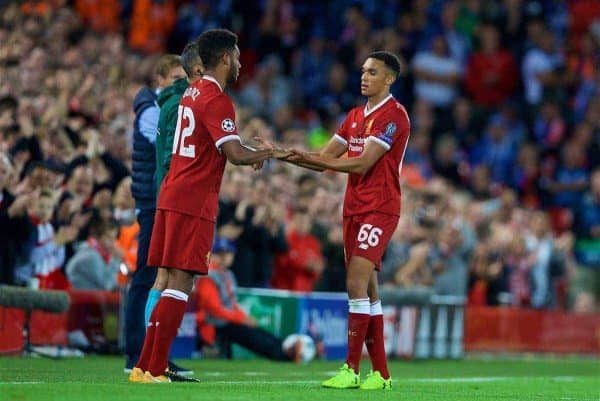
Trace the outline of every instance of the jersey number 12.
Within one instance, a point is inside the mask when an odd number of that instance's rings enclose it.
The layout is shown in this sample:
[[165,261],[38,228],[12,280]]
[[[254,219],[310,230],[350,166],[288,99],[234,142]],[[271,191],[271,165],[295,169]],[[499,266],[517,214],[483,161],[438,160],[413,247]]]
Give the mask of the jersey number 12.
[[[194,158],[195,156],[195,145],[185,145],[185,140],[192,135],[195,127],[195,121],[193,112],[190,107],[179,105],[177,122],[173,144],[172,154],[178,154],[183,157]],[[188,121],[187,127],[182,130],[182,124],[184,119]]]

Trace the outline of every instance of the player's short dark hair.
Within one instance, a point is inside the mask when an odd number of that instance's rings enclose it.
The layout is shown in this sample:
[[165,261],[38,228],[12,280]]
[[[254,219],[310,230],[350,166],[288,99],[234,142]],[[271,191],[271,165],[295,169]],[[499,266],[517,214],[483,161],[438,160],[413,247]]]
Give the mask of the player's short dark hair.
[[161,77],[165,78],[169,75],[170,70],[176,67],[181,66],[181,61],[180,56],[173,54],[166,54],[161,56],[160,56],[156,64],[155,71],[156,74],[161,76]]
[[367,58],[373,58],[382,61],[389,69],[393,71],[396,78],[401,72],[401,63],[399,57],[393,53],[388,51],[376,51],[369,54]]
[[217,66],[221,57],[228,52],[233,51],[238,42],[238,38],[236,34],[226,29],[212,29],[206,31],[200,35],[197,41],[200,57],[206,69],[212,69]]
[[198,50],[198,45],[196,41],[192,41],[186,45],[182,52],[181,57],[181,65],[185,72],[188,77],[190,77],[194,74],[193,67],[198,64],[202,62]]

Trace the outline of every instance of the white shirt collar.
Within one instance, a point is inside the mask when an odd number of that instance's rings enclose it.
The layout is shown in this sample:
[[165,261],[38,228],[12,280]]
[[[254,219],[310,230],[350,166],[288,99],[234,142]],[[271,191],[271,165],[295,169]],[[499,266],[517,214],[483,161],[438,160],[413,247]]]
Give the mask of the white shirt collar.
[[222,93],[223,91],[223,89],[217,80],[213,77],[209,75],[203,75],[202,79],[205,80],[207,80],[213,82],[218,86]]
[[382,100],[377,104],[370,109],[368,109],[368,103],[365,105],[364,110],[364,116],[366,117],[371,114],[382,106],[389,100],[393,98],[392,94],[390,94]]

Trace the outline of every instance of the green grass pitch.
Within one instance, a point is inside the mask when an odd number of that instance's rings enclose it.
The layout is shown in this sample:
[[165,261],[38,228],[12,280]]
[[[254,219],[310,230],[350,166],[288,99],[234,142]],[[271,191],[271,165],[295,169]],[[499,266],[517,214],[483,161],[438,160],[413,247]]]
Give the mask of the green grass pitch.
[[[37,358],[18,358],[0,357],[0,401],[47,400],[75,401],[96,400],[159,401],[216,400],[265,401],[271,400],[308,401],[333,400],[472,401],[500,400],[513,401],[576,401],[600,401],[600,359],[536,359],[532,358],[449,361],[391,362],[390,366],[394,382],[392,391],[331,390],[321,388],[319,383],[339,367],[339,363],[317,361],[306,365],[278,363],[261,360],[227,361],[210,359],[181,361],[186,367],[191,367],[202,382],[198,384],[163,384],[153,385],[128,383],[126,376],[122,373],[123,359],[116,357],[88,357],[81,359],[50,360]],[[362,360],[363,377],[370,366],[368,360]]]

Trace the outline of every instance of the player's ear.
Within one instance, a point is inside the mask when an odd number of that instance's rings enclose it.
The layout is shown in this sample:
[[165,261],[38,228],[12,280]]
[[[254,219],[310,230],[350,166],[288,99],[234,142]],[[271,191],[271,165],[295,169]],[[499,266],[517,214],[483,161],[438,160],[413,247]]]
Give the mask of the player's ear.
[[231,59],[231,54],[230,56],[229,52],[225,52],[222,57],[222,62],[223,60],[224,64],[228,66],[231,65],[232,60]]
[[194,74],[198,76],[199,76],[203,75],[204,71],[203,65],[201,63],[197,63],[199,64],[194,65]]
[[386,75],[386,85],[387,85],[391,86],[395,81],[396,80],[396,76],[393,74],[389,73],[387,74]]

